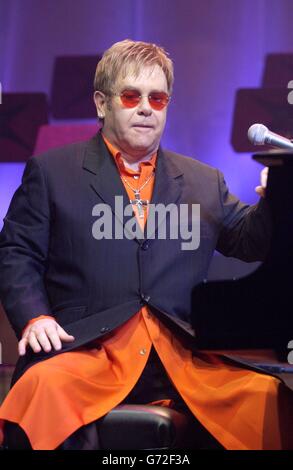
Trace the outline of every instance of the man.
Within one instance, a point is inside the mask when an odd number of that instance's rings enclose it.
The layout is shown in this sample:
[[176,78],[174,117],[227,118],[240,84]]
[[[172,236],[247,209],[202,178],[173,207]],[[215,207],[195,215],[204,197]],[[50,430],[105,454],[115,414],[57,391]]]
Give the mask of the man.
[[[230,194],[220,172],[195,160],[162,150],[159,146],[165,123],[173,82],[173,65],[163,49],[152,44],[127,40],[115,44],[105,52],[96,69],[94,101],[103,130],[88,142],[71,145],[30,159],[25,169],[22,184],[13,197],[0,238],[0,286],[2,302],[19,340],[19,359],[13,381],[14,385],[0,409],[7,447],[40,449],[71,448],[99,448],[96,421],[119,403],[144,403],[153,402],[188,408],[219,445],[229,449],[268,448],[281,447],[276,415],[279,383],[275,378],[226,364],[218,355],[197,353],[189,346],[191,309],[193,288],[205,277],[214,250],[249,261],[263,259],[267,250],[268,210],[265,199],[261,199],[258,205],[249,207]],[[159,222],[149,232],[150,202],[154,204],[172,205],[173,209],[200,204],[200,243],[196,250],[182,250],[183,235],[159,237]],[[161,221],[170,229],[172,216],[166,213]],[[137,224],[132,234],[129,228],[133,210]],[[116,208],[117,196],[122,203],[123,213]],[[256,190],[263,195],[265,182]],[[271,426],[264,430],[264,416]],[[97,218],[104,209],[107,217]]]

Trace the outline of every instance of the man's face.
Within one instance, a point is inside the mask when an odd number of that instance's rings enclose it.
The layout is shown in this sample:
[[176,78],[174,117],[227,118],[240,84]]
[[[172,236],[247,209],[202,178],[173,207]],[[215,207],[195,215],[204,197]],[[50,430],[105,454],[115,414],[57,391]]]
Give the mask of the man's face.
[[114,93],[118,94],[127,89],[133,89],[138,90],[142,97],[138,105],[133,108],[127,108],[123,105],[119,96],[103,97],[97,91],[95,95],[95,100],[98,110],[104,117],[103,133],[107,139],[123,153],[125,153],[134,159],[134,160],[153,153],[157,150],[166,122],[167,107],[161,110],[156,110],[151,107],[147,96],[152,92],[164,92],[168,94],[168,90],[166,78],[164,72],[157,64],[155,67],[145,67],[137,77],[133,74],[129,74],[124,78],[117,79],[114,89]]

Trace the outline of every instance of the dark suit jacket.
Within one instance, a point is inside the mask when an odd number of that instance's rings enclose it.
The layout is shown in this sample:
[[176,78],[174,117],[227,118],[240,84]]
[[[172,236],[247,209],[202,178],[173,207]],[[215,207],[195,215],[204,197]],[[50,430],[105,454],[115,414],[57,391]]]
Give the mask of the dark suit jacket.
[[[192,310],[192,289],[205,278],[215,248],[225,255],[238,257],[246,261],[262,260],[267,250],[268,209],[264,199],[255,206],[248,206],[229,193],[222,175],[218,170],[193,159],[159,149],[152,203],[200,204],[201,239],[199,249],[184,252],[181,248],[182,239],[157,239],[151,236],[147,239],[95,239],[91,233],[95,218],[92,214],[93,208],[98,202],[111,205],[113,222],[120,223],[119,214],[115,214],[114,195],[123,196],[124,206],[130,203],[114,161],[99,134],[90,140],[47,152],[28,161],[24,173],[22,183],[12,199],[0,237],[0,294],[3,305],[18,338],[29,320],[41,314],[54,315],[57,321],[76,338],[74,342],[64,344],[63,351],[71,350],[102,336],[124,323],[145,304],[152,306],[157,314],[163,313],[179,329],[191,334],[190,319],[197,312]],[[16,376],[36,361],[50,357],[57,352],[35,354],[30,352],[18,362]],[[171,222],[166,216],[167,225]]]

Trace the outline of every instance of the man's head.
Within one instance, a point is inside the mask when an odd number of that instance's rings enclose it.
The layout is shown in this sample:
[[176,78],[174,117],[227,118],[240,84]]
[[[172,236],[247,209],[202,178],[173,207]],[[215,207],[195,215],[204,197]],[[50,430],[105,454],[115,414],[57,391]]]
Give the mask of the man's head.
[[157,150],[165,125],[168,100],[172,92],[173,80],[173,64],[163,49],[157,45],[126,40],[115,44],[105,52],[97,66],[94,83],[95,92],[94,97],[98,115],[103,121],[103,133],[119,150],[135,159],[151,154]]

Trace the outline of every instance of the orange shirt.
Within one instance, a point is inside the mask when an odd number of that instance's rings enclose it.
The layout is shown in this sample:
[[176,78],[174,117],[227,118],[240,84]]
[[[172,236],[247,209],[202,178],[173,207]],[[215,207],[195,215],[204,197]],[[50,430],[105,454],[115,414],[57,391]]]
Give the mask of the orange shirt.
[[[200,352],[196,355],[182,345],[179,339],[168,329],[145,306],[124,324],[100,340],[101,348],[82,348],[61,354],[34,365],[16,382],[0,408],[0,417],[3,428],[4,420],[8,420],[18,423],[26,433],[34,449],[53,449],[60,445],[66,438],[81,426],[101,417],[124,400],[138,380],[146,364],[153,344],[171,380],[190,409],[197,418],[218,440],[226,449],[282,449],[279,415],[279,392],[280,382],[275,378],[236,367],[226,363],[217,355]],[[150,175],[156,165],[156,154],[147,162],[141,162],[139,172],[132,171],[124,165],[120,154],[106,141],[121,173],[131,186],[139,188]],[[153,176],[141,191],[141,198],[151,200],[154,178]],[[134,195],[133,191],[123,182],[130,199]],[[292,406],[288,411],[288,420],[292,422],[293,413]]]

